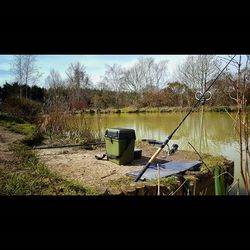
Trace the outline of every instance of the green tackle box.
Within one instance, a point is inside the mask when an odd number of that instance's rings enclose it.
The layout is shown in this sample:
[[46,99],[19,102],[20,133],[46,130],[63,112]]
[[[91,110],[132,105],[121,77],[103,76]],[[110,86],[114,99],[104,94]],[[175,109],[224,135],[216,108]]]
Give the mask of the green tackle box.
[[134,129],[120,128],[110,128],[105,131],[105,137],[104,135],[105,140],[106,150],[108,160],[109,160],[119,165],[125,165],[131,163],[134,159],[134,150],[135,142],[136,138]]

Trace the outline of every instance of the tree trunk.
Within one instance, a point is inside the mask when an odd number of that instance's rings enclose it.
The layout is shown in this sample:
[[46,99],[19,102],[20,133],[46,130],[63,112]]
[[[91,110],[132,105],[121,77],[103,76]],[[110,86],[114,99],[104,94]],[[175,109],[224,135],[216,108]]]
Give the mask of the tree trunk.
[[20,84],[20,98],[22,98],[22,86]]

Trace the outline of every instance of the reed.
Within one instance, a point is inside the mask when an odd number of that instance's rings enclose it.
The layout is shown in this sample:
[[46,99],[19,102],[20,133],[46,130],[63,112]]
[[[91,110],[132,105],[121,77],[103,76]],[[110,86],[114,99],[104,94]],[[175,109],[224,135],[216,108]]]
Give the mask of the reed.
[[40,123],[40,131],[47,135],[52,142],[56,142],[60,141],[62,143],[87,143],[91,142],[100,141],[102,136],[101,125],[101,119],[98,115],[95,124],[89,123],[84,114],[76,114],[78,115],[68,113],[60,112],[54,112],[47,115],[43,116]]

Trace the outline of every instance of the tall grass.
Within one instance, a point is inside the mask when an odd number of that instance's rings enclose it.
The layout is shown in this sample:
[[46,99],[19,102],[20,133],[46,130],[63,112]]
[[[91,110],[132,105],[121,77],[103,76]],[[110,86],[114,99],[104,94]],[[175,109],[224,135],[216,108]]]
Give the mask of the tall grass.
[[101,140],[102,133],[101,132],[101,120],[99,117],[96,121],[97,125],[97,129],[93,129],[93,125],[89,123],[84,115],[79,115],[64,113],[54,112],[47,115],[43,116],[40,123],[40,131],[44,133],[53,141],[58,141],[65,143],[89,143]]

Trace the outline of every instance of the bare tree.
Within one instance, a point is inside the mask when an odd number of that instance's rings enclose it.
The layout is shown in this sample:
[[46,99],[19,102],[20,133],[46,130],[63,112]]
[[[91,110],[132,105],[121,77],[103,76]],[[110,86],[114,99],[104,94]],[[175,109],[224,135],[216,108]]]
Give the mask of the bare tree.
[[96,88],[101,90],[102,91],[106,91],[111,90],[111,89],[107,82],[106,82],[102,80],[100,81],[96,84]]
[[163,60],[157,63],[155,61],[152,57],[142,58],[144,57],[140,58],[139,59],[139,63],[141,66],[141,68],[144,72],[144,79],[146,84],[146,88],[150,88],[159,90],[160,89],[166,86],[168,74],[167,76],[167,65],[168,61],[167,60]]
[[124,71],[121,66],[122,65],[113,64],[112,66],[106,65],[107,71],[106,69],[105,74],[103,78],[102,83],[106,85],[109,85],[111,89],[112,90],[116,92],[120,92],[122,89],[123,77]]
[[45,83],[48,87],[52,89],[56,89],[61,87],[64,86],[64,82],[61,77],[60,73],[54,69],[52,69],[51,68],[50,73],[47,77],[46,76]]
[[102,83],[102,87],[105,87],[106,85],[106,90],[108,85],[108,89],[114,91],[115,99],[115,104],[118,108],[120,105],[120,100],[121,102],[120,94],[123,89],[123,85],[124,71],[121,66],[122,65],[113,64],[112,66],[106,65],[106,69],[105,74],[101,82]]
[[144,86],[145,86],[145,82],[143,82],[143,73],[140,66],[138,64],[136,65],[130,69],[126,70],[124,73],[123,82],[124,80],[124,85],[125,90],[129,91],[133,91],[137,93],[138,93],[143,90]]
[[20,87],[20,97],[22,97],[22,85],[25,85],[26,93],[26,98],[28,98],[27,90],[27,86],[31,84],[35,84],[39,79],[42,75],[39,71],[39,70],[36,64],[36,56],[32,55],[15,55],[14,58],[11,69],[15,76],[15,78],[18,83]]
[[123,83],[126,90],[130,90],[134,91],[138,93],[142,93],[144,91],[152,89],[158,89],[165,86],[167,81],[167,62],[166,60],[156,63],[153,57],[142,57],[137,60],[139,61],[134,65],[134,66],[127,70],[125,70],[124,74]]
[[66,89],[65,82],[62,78],[59,72],[54,69],[50,69],[50,74],[46,77],[45,81],[45,85],[48,86],[48,90],[45,107],[49,113],[52,112],[62,112],[66,110],[67,110],[67,93]]
[[83,89],[85,89],[91,87],[91,83],[89,75],[87,74],[85,66],[80,63],[81,62],[77,62],[75,63],[71,63],[67,70],[66,71],[68,87],[70,91],[69,99],[70,105],[72,109],[82,109],[85,105],[86,107],[86,97],[84,96]]
[[90,86],[90,79],[88,74],[87,74],[85,66],[80,63],[81,62],[77,62],[75,63],[71,63],[67,70],[66,69],[66,74],[68,78],[68,83],[72,86],[79,88],[81,87],[85,88]]
[[199,90],[203,92],[206,88],[207,83],[212,80],[216,77],[220,70],[220,62],[216,56],[214,55],[200,55],[196,56],[188,56],[183,64],[179,65],[177,69],[177,77],[179,81],[185,84],[191,88],[195,90]]
[[20,93],[20,99],[22,96],[22,86],[24,83],[24,74],[23,70],[24,60],[24,55],[15,55],[13,61],[13,63],[11,65],[11,70],[15,77],[15,80],[18,82],[20,90],[19,95]]
[[[229,78],[227,79],[235,84],[233,85],[235,96],[229,95],[237,104],[237,115],[235,121],[235,129],[238,134],[240,153],[240,171],[242,178],[246,194],[250,195],[250,187],[249,164],[249,136],[248,131],[249,129],[247,101],[246,92],[249,87],[250,83],[250,58],[248,55],[244,56],[240,55],[233,59],[232,64],[235,68],[237,72],[234,77]],[[229,56],[229,59],[223,58],[221,59],[228,61],[233,57]]]

